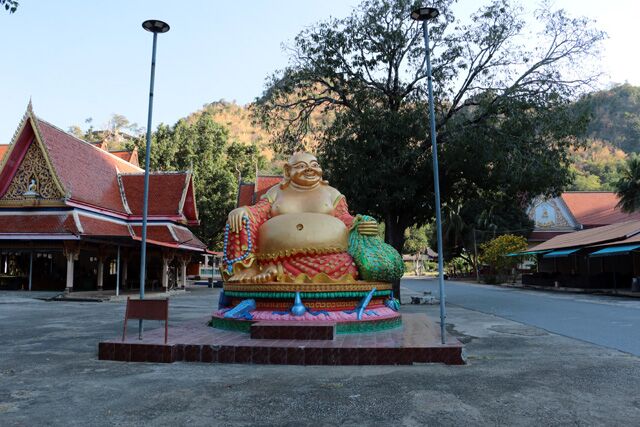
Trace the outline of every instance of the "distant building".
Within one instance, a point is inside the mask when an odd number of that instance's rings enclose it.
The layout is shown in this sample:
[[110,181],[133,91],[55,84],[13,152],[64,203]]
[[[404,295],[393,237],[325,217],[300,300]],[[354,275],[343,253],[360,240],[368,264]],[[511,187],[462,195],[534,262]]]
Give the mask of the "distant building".
[[544,286],[558,286],[580,288],[640,290],[633,282],[640,277],[640,220],[631,220],[556,236],[531,248],[525,253],[536,256],[538,263],[538,272],[523,276],[522,283]]
[[623,213],[617,206],[619,200],[614,192],[588,192],[570,191],[550,199],[540,198],[534,201],[528,211],[528,216],[534,223],[534,228],[529,238],[530,244],[537,244],[548,240],[554,237],[584,229],[588,229],[627,221],[632,220],[640,220],[640,212],[631,214]]
[[[0,288],[64,290],[68,291],[114,289],[118,276],[121,288],[139,286],[139,259],[143,201],[144,171],[137,165],[137,151],[110,153],[93,144],[83,141],[35,116],[30,105],[9,146],[0,147]],[[199,225],[192,174],[188,172],[155,172],[150,175],[148,227],[148,285],[166,289],[173,284],[185,284],[187,264],[206,250],[205,245],[186,227]]]
[[260,200],[260,197],[266,193],[268,189],[281,182],[284,176],[279,175],[261,175],[257,174],[256,177],[255,182],[240,182],[238,192],[238,197],[236,205],[237,207],[244,206],[251,206]]

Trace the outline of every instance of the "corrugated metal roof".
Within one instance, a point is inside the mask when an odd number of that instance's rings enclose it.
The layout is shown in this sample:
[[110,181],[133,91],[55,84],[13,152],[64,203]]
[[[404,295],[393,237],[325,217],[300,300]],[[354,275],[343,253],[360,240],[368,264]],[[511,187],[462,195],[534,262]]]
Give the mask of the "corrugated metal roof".
[[[594,228],[578,231],[557,236],[529,249],[534,251],[549,250],[587,246],[621,241],[627,239],[640,233],[640,220],[635,220]],[[638,241],[640,241],[640,236],[638,236]]]

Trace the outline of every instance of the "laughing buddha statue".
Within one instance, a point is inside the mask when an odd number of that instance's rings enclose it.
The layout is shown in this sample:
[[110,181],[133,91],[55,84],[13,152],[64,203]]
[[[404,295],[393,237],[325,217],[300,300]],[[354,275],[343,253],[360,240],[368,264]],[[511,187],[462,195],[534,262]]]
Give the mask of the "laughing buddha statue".
[[227,283],[352,283],[360,280],[390,282],[401,278],[404,269],[401,257],[393,248],[383,242],[378,233],[378,224],[373,218],[362,215],[350,216],[345,198],[340,192],[322,179],[322,170],[315,156],[304,151],[293,155],[285,165],[283,182],[269,189],[256,205],[239,207],[229,213],[224,235],[223,277]]

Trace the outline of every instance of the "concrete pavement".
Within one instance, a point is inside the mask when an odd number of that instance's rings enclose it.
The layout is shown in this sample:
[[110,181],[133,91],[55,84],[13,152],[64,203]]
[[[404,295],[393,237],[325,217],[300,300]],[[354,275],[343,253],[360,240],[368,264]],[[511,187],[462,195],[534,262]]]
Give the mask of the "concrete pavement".
[[[97,341],[119,334],[124,311],[124,303],[44,302],[0,292],[0,301],[12,299],[0,307],[0,425],[235,425],[372,425],[389,424],[412,425],[633,425],[640,422],[640,358],[622,352],[549,333],[541,329],[480,312],[453,306],[449,307],[448,330],[467,343],[468,365],[456,367],[441,365],[362,367],[219,365],[180,363],[170,365],[105,362],[96,359]],[[171,299],[171,316],[174,322],[198,317],[215,307],[218,290],[199,289]],[[438,306],[403,306],[405,312],[425,311],[437,319]]]
[[[498,316],[541,328],[554,333],[623,351],[640,356],[640,299],[597,295],[562,293],[547,291],[528,290],[462,282],[445,281],[445,300],[449,304]],[[431,292],[434,296],[438,297],[438,285],[436,279],[410,279],[403,281],[403,286],[418,294],[425,290]]]

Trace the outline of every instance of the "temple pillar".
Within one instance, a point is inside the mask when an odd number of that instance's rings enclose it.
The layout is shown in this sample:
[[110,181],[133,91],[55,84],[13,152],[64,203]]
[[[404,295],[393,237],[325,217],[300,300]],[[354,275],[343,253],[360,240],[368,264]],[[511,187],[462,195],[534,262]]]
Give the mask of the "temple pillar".
[[181,259],[181,287],[186,290],[187,278],[187,261],[183,259],[182,261]]
[[98,258],[97,273],[97,288],[98,292],[103,290],[104,266],[104,262],[103,258]]
[[163,257],[162,264],[162,271],[161,280],[162,286],[166,292],[167,290],[168,292],[168,267],[169,261],[167,258]]
[[121,282],[120,280],[121,285],[121,289],[127,289],[128,275],[128,265],[130,260],[132,256],[131,251],[123,247],[120,254],[121,258]]
[[98,250],[97,260],[98,258],[97,273],[97,291],[103,291],[104,273],[104,265],[107,258],[106,248],[100,247]]
[[121,278],[120,274],[121,270],[121,249],[119,245],[117,247],[116,272],[116,296],[118,296],[120,291],[120,286]]
[[168,251],[162,250],[162,271],[161,280],[162,286],[167,293],[169,290],[169,275],[168,273],[169,265],[173,260],[175,256],[175,251]]
[[191,254],[187,253],[182,253],[179,257],[181,269],[181,283],[180,281],[181,288],[186,289],[187,279],[187,265],[188,263],[191,259]]
[[32,292],[33,274],[33,257],[34,253],[32,249],[30,252],[29,263],[29,269],[28,286],[28,290]]
[[73,290],[74,278],[74,257],[71,253],[67,255],[66,278],[66,284],[65,291],[68,293],[72,291]]
[[128,271],[128,259],[129,258],[126,257],[122,258],[121,271],[122,271],[121,275],[122,279],[121,278],[122,289],[127,289]]
[[73,291],[74,279],[74,264],[77,259],[78,261],[79,253],[79,246],[74,242],[65,242],[64,245],[63,252],[66,258],[67,262],[65,293],[69,293]]

